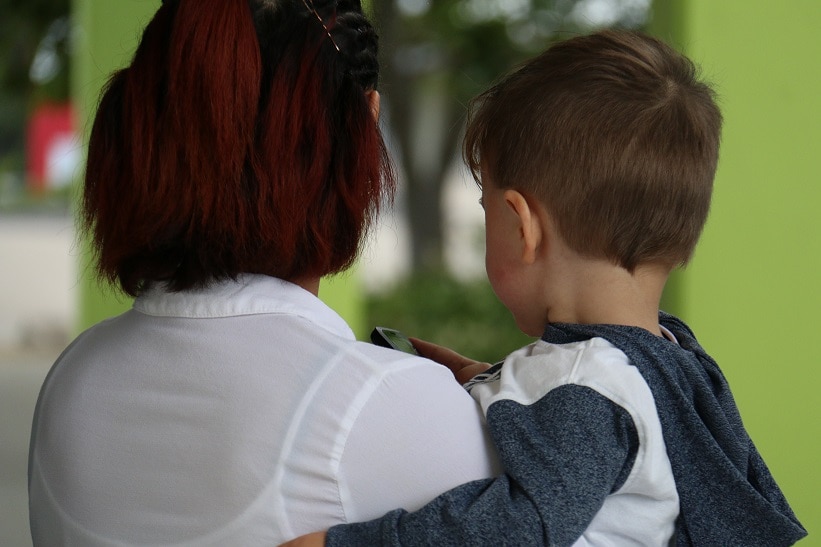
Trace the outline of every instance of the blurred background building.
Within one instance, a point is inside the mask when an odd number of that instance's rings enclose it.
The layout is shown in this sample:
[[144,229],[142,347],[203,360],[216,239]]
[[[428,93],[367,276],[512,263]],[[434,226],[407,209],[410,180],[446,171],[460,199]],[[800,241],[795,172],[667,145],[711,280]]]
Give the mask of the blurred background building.
[[[712,213],[693,263],[673,278],[665,297],[665,308],[688,321],[728,375],[749,431],[810,534],[804,545],[821,545],[821,479],[813,467],[820,443],[816,398],[821,382],[814,340],[820,329],[821,292],[816,286],[821,258],[818,217],[821,196],[817,164],[821,151],[821,38],[821,2],[797,0],[781,4],[756,0],[373,0],[368,5],[381,33],[383,124],[402,179],[394,209],[386,213],[354,272],[326,281],[320,295],[350,321],[363,339],[373,323],[387,324],[450,345],[474,357],[493,360],[525,341],[484,281],[482,216],[476,188],[461,165],[458,148],[467,102],[501,73],[560,38],[602,27],[642,28],[665,39],[695,60],[718,91],[726,125]],[[97,285],[74,227],[74,197],[82,170],[84,139],[100,90],[111,72],[129,61],[143,26],[159,4],[159,0],[0,0],[0,546],[28,545],[25,478],[28,428],[38,386],[57,353],[80,330],[131,305],[114,290]]]

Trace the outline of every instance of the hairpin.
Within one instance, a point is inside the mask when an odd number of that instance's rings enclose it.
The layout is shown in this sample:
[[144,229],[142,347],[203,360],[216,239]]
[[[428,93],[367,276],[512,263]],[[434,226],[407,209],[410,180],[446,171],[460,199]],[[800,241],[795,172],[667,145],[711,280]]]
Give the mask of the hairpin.
[[302,0],[307,9],[313,13],[316,18],[322,26],[337,52],[341,52],[340,48],[332,36],[328,28],[315,8],[312,0]]

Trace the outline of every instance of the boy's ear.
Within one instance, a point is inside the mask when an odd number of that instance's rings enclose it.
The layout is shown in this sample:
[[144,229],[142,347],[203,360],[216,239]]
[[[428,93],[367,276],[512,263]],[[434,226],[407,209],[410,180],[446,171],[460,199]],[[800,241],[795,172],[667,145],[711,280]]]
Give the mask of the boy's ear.
[[543,235],[543,231],[538,212],[533,208],[528,200],[524,195],[517,191],[512,189],[507,189],[504,193],[504,199],[506,204],[517,217],[520,241],[522,252],[522,259],[525,264],[533,264],[537,257],[537,252],[542,241]]

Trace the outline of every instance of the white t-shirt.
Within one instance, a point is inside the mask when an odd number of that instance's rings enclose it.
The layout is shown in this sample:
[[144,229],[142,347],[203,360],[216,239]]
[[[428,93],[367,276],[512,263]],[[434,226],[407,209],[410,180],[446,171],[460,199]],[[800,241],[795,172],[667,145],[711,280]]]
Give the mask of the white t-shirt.
[[238,282],[224,282],[200,291],[169,293],[154,289],[137,299],[132,310],[93,327],[75,340],[57,361],[44,384],[35,415],[30,456],[29,488],[32,533],[35,545],[275,545],[292,537],[340,523],[372,519],[397,506],[415,510],[443,491],[467,481],[492,476],[498,469],[479,409],[447,369],[428,360],[357,341],[344,321],[312,294],[295,285],[265,276],[242,276]]

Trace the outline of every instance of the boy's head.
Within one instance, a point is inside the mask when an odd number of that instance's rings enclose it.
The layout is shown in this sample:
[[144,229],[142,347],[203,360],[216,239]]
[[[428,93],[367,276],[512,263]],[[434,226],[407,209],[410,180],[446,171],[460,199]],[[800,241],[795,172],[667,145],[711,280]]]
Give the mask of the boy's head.
[[689,261],[707,217],[718,154],[722,118],[711,89],[696,78],[694,63],[657,39],[630,31],[604,31],[558,43],[512,72],[476,99],[463,146],[465,158],[476,179],[503,188],[513,188],[538,200],[551,215],[563,240],[576,252],[593,257],[603,257],[631,271],[641,264],[655,263],[673,266]]

